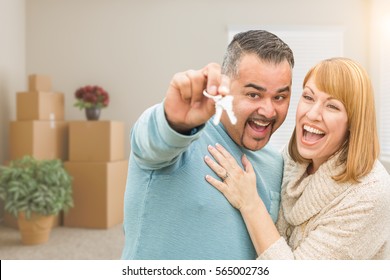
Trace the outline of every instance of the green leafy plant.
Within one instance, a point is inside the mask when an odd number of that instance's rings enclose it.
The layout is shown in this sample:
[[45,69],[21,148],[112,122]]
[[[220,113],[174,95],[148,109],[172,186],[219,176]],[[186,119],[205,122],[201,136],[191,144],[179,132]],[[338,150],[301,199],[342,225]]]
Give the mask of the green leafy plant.
[[0,197],[5,203],[4,207],[6,211],[17,217],[19,212],[25,212],[27,218],[30,218],[32,211],[41,215],[56,215],[62,210],[67,211],[73,204],[71,177],[64,168],[60,160],[37,160],[30,156],[26,156],[21,159],[11,161],[8,166],[0,166]]

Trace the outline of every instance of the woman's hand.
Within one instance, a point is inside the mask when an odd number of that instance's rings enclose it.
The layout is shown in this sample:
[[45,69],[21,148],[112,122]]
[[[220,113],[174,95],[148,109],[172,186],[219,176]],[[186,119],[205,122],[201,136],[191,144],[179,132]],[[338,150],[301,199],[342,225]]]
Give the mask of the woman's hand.
[[245,155],[242,156],[242,162],[244,170],[240,167],[230,153],[220,145],[216,143],[216,147],[210,146],[207,149],[217,162],[207,156],[205,157],[205,161],[210,168],[223,180],[221,182],[209,175],[206,176],[206,180],[223,194],[232,205],[241,212],[250,211],[257,207],[262,202],[257,192],[256,183],[256,176],[251,164]]
[[257,192],[256,183],[256,176],[251,164],[244,154],[242,157],[242,162],[244,170],[239,166],[234,158],[220,145],[216,143],[216,147],[209,146],[208,150],[217,162],[206,156],[205,161],[210,168],[223,180],[221,182],[207,174],[206,180],[223,194],[233,206],[239,210],[243,218],[254,246],[258,255],[262,253],[280,238],[280,236],[265,206]]

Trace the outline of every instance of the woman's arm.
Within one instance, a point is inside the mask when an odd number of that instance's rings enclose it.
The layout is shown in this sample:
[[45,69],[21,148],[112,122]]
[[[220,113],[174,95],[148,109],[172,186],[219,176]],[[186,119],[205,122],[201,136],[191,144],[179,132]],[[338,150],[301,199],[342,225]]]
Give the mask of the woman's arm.
[[261,254],[280,238],[280,236],[263,202],[257,192],[256,183],[256,177],[252,165],[244,154],[242,160],[244,170],[239,166],[235,160],[221,145],[217,144],[215,148],[211,146],[208,147],[210,154],[217,160],[218,164],[206,155],[205,161],[208,165],[220,178],[224,178],[224,180],[220,181],[208,175],[206,176],[206,180],[223,194],[233,206],[239,210],[244,220],[254,246],[258,255]]

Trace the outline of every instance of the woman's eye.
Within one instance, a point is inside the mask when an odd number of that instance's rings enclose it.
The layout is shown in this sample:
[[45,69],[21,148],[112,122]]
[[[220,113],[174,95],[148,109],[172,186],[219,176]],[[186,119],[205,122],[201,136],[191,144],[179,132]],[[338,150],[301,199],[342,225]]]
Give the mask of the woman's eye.
[[309,101],[312,101],[314,99],[309,95],[306,94],[302,95],[302,97],[303,98]]
[[332,109],[335,110],[339,110],[338,106],[337,106],[333,104],[328,104],[327,107]]

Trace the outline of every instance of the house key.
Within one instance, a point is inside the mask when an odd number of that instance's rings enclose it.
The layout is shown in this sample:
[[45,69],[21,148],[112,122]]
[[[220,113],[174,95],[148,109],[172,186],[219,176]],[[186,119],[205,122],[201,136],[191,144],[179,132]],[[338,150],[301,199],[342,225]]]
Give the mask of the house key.
[[208,94],[205,89],[203,92],[204,96],[205,96],[214,100],[215,102],[216,113],[213,121],[214,125],[218,125],[220,121],[220,119],[222,115],[223,110],[225,110],[228,116],[230,121],[233,125],[236,124],[237,120],[234,114],[233,109],[233,98],[235,98],[231,95],[227,95],[223,97],[224,96],[218,95],[215,96]]

